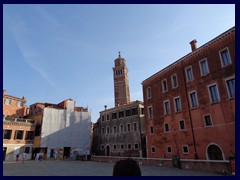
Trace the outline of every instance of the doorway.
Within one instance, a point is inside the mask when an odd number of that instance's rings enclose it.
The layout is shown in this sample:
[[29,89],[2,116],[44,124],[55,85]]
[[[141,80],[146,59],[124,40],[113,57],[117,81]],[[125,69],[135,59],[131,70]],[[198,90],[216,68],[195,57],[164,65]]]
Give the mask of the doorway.
[[223,155],[221,149],[216,145],[210,145],[207,150],[208,156],[209,159],[212,160],[223,160]]
[[110,147],[111,146],[107,145],[106,150],[106,156],[110,156]]

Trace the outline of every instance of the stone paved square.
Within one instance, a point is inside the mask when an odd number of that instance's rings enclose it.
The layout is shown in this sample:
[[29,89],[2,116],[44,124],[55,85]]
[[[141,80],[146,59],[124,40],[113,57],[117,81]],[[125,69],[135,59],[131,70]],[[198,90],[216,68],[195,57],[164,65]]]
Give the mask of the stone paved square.
[[[3,176],[112,176],[112,174],[114,163],[109,163],[89,161],[73,161],[67,160],[63,161],[45,160],[40,162],[32,160],[33,161],[25,161],[23,164],[21,161],[17,163],[15,162],[3,162]],[[220,174],[216,174],[208,172],[186,170],[175,168],[160,167],[152,166],[140,166],[142,174],[142,176],[221,176]]]

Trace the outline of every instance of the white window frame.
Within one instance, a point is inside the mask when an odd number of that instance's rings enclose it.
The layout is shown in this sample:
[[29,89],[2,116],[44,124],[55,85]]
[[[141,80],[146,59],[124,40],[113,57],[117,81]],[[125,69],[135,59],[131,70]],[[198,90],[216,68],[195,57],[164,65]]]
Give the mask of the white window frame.
[[[180,96],[178,96],[174,98],[174,102],[175,112],[177,113],[182,111],[181,103],[181,99]],[[176,99],[179,99],[179,106],[180,106],[178,111],[177,108]]]
[[[113,150],[117,150],[117,144],[113,144]],[[115,147],[116,147],[116,148],[115,149]]]
[[[189,103],[190,102],[191,109],[195,109],[199,107],[198,97],[197,92],[195,89],[194,91],[192,91],[188,93],[189,97],[189,101],[190,99]],[[196,95],[196,102],[197,104],[195,108],[195,106],[193,107],[192,99],[191,98],[191,94],[192,94],[195,93]]]
[[105,131],[105,127],[102,127],[101,129],[101,133],[102,135],[106,134]]
[[[193,81],[194,79],[193,71],[192,66],[187,66],[189,67],[185,68],[185,70],[187,82]],[[189,78],[188,73],[188,69],[191,69],[192,79]]]
[[131,132],[131,124],[129,123],[127,123],[127,129],[126,127],[127,131],[127,132]]
[[[124,133],[124,125],[122,124],[118,125],[120,126],[120,133]],[[121,127],[122,127],[122,128],[121,129]]]
[[[113,131],[112,129],[113,134],[116,134],[117,132],[117,126],[115,124],[113,127]],[[116,130],[115,132],[114,128],[115,126]]]
[[[139,144],[137,143],[134,144],[134,149],[137,150],[139,149]],[[135,147],[137,144],[138,147],[137,148]]]
[[[179,121],[179,130],[182,131],[186,130],[186,125],[184,120],[182,119],[180,120]],[[183,122],[184,124],[184,129],[181,128],[181,126],[180,122]]]
[[[138,130],[138,123],[134,122],[133,125],[133,131],[137,132]],[[135,128],[136,126],[136,130]]]
[[[232,62],[230,52],[228,48],[228,47],[224,48],[219,51],[219,54],[222,68],[223,67],[225,67],[232,64]],[[224,65],[223,62],[222,55],[223,50],[224,51],[227,50],[230,62],[229,64]]]
[[[163,103],[164,109],[164,115],[166,116],[170,114],[171,113],[170,102],[169,100],[165,100]],[[166,103],[168,103],[169,107],[169,110],[167,114]]]
[[[189,148],[188,145],[184,145],[183,144],[182,149],[183,154],[189,154]],[[188,152],[184,152],[184,147],[187,147],[187,150]]]
[[151,88],[152,87],[148,87],[147,90],[147,99],[150,99],[152,97]]
[[[201,75],[201,76],[205,76],[205,75],[209,74],[209,68],[207,58],[205,58],[201,60],[200,59],[199,64]],[[205,74],[203,73],[202,64],[203,60],[204,61],[206,62],[206,66],[207,72]]]
[[[178,87],[178,80],[176,72],[175,75],[174,73],[171,77],[172,87],[174,89]],[[174,75],[176,78],[176,86],[174,86],[174,78],[173,80]]]
[[[234,79],[235,81],[235,76],[235,75],[228,77],[224,79],[225,81],[225,85],[227,90],[228,98],[229,99],[234,99],[235,98],[235,94],[234,93],[234,97],[230,97],[229,87],[228,86],[227,81],[232,80]],[[234,87],[235,91],[236,94],[236,87]],[[236,83],[237,82],[235,82],[235,83]]]
[[[133,148],[131,143],[129,143],[128,142],[127,147],[128,150],[132,150]],[[131,148],[129,148],[129,146],[130,144]]]
[[[120,149],[122,150],[126,149],[124,147],[124,144],[120,144]],[[122,147],[123,147],[123,148],[122,149]]]
[[[152,106],[148,106],[148,119],[153,119],[153,107]],[[150,114],[150,110],[151,108],[151,112]]]
[[[207,114],[203,116],[204,124],[205,127],[209,127],[213,126],[213,122],[212,119],[211,114]],[[208,116],[210,117],[211,125],[207,125],[206,122],[205,117]]]
[[[220,102],[220,97],[217,83],[213,83],[209,85],[208,86],[208,91],[210,99],[210,103],[212,103],[212,104]],[[212,86],[216,86],[216,91],[218,100],[213,102],[213,100],[211,94],[210,87],[214,87]]]
[[[163,79],[162,82],[162,92],[164,93],[168,91],[167,80],[168,79]],[[166,90],[164,87],[164,82],[166,82]]]

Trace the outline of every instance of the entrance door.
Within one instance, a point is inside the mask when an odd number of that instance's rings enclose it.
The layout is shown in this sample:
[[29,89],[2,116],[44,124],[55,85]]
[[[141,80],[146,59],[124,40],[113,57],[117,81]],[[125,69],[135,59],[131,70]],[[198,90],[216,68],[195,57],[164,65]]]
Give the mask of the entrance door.
[[223,160],[223,157],[221,149],[219,147],[215,145],[211,145],[209,146],[207,152],[208,150],[208,156],[210,160]]
[[70,158],[70,153],[71,147],[64,147],[64,158]]
[[110,156],[110,146],[107,146],[106,149],[106,156]]
[[3,161],[5,161],[6,151],[7,153],[7,147],[3,147]]

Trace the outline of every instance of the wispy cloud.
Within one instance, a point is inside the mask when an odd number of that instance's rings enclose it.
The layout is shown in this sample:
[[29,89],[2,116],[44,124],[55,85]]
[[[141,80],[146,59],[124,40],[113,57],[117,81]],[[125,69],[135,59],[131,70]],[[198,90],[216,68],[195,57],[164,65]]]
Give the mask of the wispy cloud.
[[43,64],[41,64],[41,61],[43,58],[40,51],[38,50],[29,38],[29,34],[31,34],[31,33],[28,29],[29,25],[25,22],[22,20],[18,18],[19,19],[11,19],[10,26],[10,28],[9,28],[12,33],[17,45],[18,46],[21,53],[25,62],[34,70],[45,80],[49,83],[52,87],[57,88],[55,83],[54,82],[49,76],[48,72],[46,70],[46,66],[45,68]]

